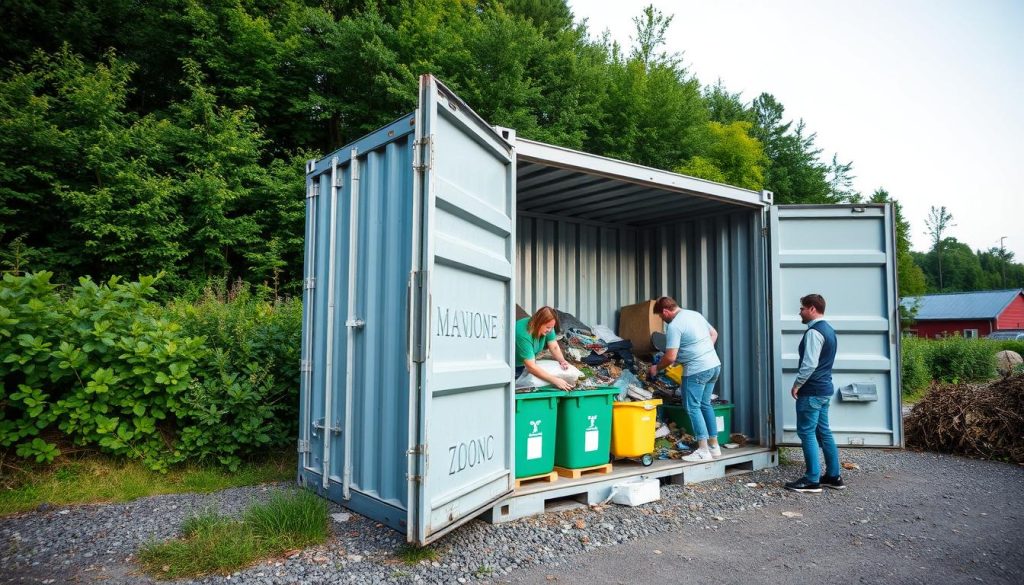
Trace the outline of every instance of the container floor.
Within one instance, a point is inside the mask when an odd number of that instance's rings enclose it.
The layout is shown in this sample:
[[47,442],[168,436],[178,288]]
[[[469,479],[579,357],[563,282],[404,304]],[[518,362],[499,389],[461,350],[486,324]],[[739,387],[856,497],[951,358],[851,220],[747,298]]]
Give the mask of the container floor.
[[556,500],[570,498],[584,504],[598,504],[609,498],[615,485],[636,477],[657,478],[676,484],[689,484],[757,470],[778,465],[777,451],[761,446],[748,446],[734,449],[723,449],[723,457],[714,461],[692,463],[679,460],[657,460],[650,466],[645,467],[637,461],[626,459],[614,460],[612,472],[605,474],[586,475],[574,479],[562,477],[552,483],[535,483],[525,485],[483,515],[483,519],[493,523],[499,523],[544,513],[547,504]]

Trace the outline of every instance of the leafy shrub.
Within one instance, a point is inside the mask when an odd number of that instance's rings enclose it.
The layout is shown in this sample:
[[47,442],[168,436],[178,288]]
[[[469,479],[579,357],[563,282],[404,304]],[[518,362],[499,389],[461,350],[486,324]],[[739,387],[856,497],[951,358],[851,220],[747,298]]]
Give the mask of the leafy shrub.
[[0,373],[4,386],[4,408],[0,416],[0,445],[8,447],[18,442],[16,454],[50,462],[60,451],[37,435],[54,423],[78,445],[95,445],[105,452],[141,459],[152,468],[161,468],[176,460],[158,426],[180,409],[177,396],[188,387],[198,358],[203,354],[202,339],[183,336],[178,325],[161,318],[159,307],[149,300],[158,277],[143,277],[136,283],[121,283],[116,276],[101,286],[84,277],[66,300],[59,297],[46,272],[19,277],[6,275],[0,288],[0,320],[0,351],[6,355]]
[[995,347],[994,351],[997,352],[1005,350],[1013,351],[1024,357],[1024,341],[1008,340],[991,340],[990,343],[992,343]]
[[930,341],[930,348],[927,355],[928,368],[932,378],[937,381],[947,383],[979,381],[990,379],[996,375],[995,364],[996,347],[986,339],[967,339],[958,335],[951,337]]
[[178,324],[165,318],[160,307],[149,299],[155,292],[156,277],[142,277],[135,283],[121,283],[114,277],[100,287],[88,279],[82,279],[65,305],[70,321],[57,351],[52,352],[59,368],[72,374],[68,391],[54,408],[60,420],[59,428],[80,444],[93,444],[110,453],[141,459],[153,469],[182,460],[181,454],[172,452],[173,437],[165,437],[157,426],[166,425],[166,433],[173,435],[175,416],[179,416],[183,406],[182,395],[189,386],[200,358],[206,353],[202,338],[186,336]]
[[931,381],[931,377],[927,361],[929,346],[929,341],[915,337],[908,337],[903,339],[902,346],[901,375],[903,393],[905,397],[916,393],[928,387]]
[[53,389],[53,383],[65,376],[51,356],[56,333],[66,327],[67,317],[58,311],[60,303],[55,286],[50,283],[51,273],[41,272],[22,277],[5,274],[0,284],[0,359],[0,380],[3,384],[0,395],[0,447],[8,448],[18,443],[17,452],[22,457],[33,457],[41,461],[52,460],[58,453],[53,445],[37,438],[38,434],[56,420],[50,393]]
[[183,417],[178,447],[190,460],[214,460],[234,470],[244,457],[261,453],[267,448],[285,445],[295,436],[297,427],[301,321],[301,299],[270,301],[262,294],[253,294],[246,285],[237,284],[230,291],[210,286],[198,301],[173,303],[168,309],[189,335],[205,338],[209,350],[202,359],[200,374],[182,397]]
[[21,277],[6,275],[0,285],[0,373],[3,389],[0,399],[0,448],[15,448],[17,455],[51,462],[60,452],[40,436],[43,430],[55,426],[76,444],[98,447],[101,451],[140,460],[151,469],[161,470],[186,459],[215,462],[235,470],[244,458],[287,443],[296,431],[301,321],[301,300],[271,302],[240,287],[224,295],[211,292],[195,303],[178,302],[165,307],[153,301],[157,277],[141,277],[138,282],[122,283],[116,276],[100,286],[86,278],[62,299],[47,272]]

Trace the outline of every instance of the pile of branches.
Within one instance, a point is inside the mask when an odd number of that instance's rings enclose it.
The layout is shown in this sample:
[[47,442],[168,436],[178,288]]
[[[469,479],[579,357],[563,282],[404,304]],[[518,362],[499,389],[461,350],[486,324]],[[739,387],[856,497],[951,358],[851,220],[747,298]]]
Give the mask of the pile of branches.
[[1016,374],[985,384],[951,384],[934,386],[914,408],[905,421],[906,446],[932,451],[953,453],[989,459],[1008,460],[1024,465],[1024,374]]

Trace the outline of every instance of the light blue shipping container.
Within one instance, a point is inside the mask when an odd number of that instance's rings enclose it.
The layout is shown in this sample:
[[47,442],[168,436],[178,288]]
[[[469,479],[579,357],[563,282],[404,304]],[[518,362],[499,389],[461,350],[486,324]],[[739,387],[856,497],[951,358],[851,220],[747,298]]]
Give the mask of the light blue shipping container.
[[[775,464],[777,446],[798,444],[790,388],[797,369],[796,347],[803,329],[797,314],[799,296],[816,291],[828,299],[828,317],[841,339],[833,375],[838,391],[830,416],[840,446],[902,446],[893,213],[888,205],[774,206],[771,192],[755,192],[515,137],[514,130],[491,127],[437,79],[422,76],[418,110],[308,166],[298,482],[331,499],[404,533],[410,543],[427,544],[481,513],[496,522],[543,511],[544,499],[569,492],[562,482],[515,491],[512,382],[515,303],[530,309],[549,303],[587,322],[616,328],[618,308],[667,294],[705,315],[721,334],[717,347],[724,366],[717,393],[734,403],[733,430],[750,438],[747,461],[734,469],[752,469],[753,460]],[[657,464],[634,473],[658,477],[680,472]],[[698,468],[687,469],[687,482],[702,478]]]

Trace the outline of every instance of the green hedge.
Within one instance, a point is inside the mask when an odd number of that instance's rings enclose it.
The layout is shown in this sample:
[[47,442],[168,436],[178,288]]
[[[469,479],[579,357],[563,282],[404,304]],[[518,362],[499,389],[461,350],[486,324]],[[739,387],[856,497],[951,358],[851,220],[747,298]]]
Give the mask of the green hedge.
[[912,337],[904,338],[902,345],[902,386],[904,395],[915,393],[926,388],[934,381],[947,383],[954,382],[971,382],[988,380],[996,375],[995,354],[1002,349],[1012,349],[1019,352],[1022,343],[1010,341],[997,341],[985,339],[967,339],[960,336],[931,340]]
[[0,448],[14,448],[19,455],[49,462],[60,453],[47,437],[58,430],[76,444],[139,460],[155,470],[185,460],[211,461],[236,469],[242,458],[288,443],[297,421],[298,363],[301,323],[300,300],[272,303],[242,290],[226,299],[210,294],[195,303],[174,303],[165,307],[153,301],[157,277],[142,277],[138,282],[122,283],[117,277],[99,285],[84,277],[73,290],[60,294],[46,272],[19,277],[6,274],[0,286],[0,379],[4,382],[0,400]]

